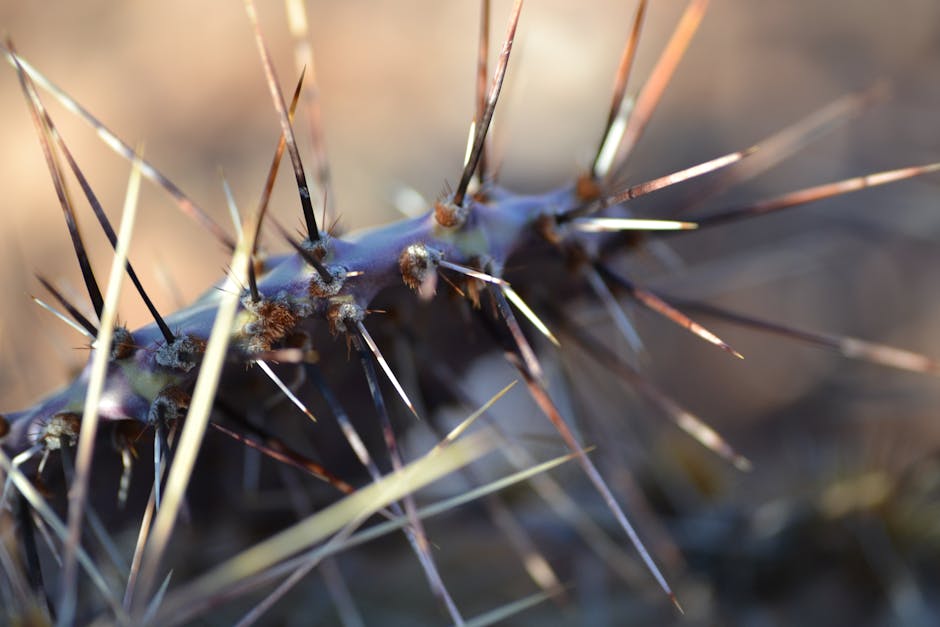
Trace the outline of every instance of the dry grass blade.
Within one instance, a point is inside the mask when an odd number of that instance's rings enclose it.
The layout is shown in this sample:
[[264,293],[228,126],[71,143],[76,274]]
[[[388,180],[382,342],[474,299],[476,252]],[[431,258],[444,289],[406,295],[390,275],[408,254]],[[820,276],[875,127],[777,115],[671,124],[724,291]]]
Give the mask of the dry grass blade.
[[321,561],[319,571],[341,622],[343,627],[367,627],[365,622],[342,573],[337,564],[337,559],[328,558]]
[[224,286],[189,408],[182,430],[173,464],[168,476],[163,504],[156,516],[152,533],[142,562],[138,586],[131,607],[137,612],[143,611],[143,605],[156,579],[158,570],[171,536],[207,425],[231,335],[232,326],[239,303],[240,291],[237,286],[245,282],[253,243],[250,237],[257,231],[252,224],[243,230],[243,236],[236,247],[230,266],[231,270]]
[[[65,542],[68,536],[68,530],[66,526],[59,518],[32,483],[12,461],[4,450],[0,447],[0,466],[16,488],[29,504],[49,526],[61,541]],[[99,591],[118,620],[126,620],[126,616],[104,577],[93,560],[83,548],[79,546],[76,550],[76,558],[87,574],[92,583]]]
[[465,623],[466,627],[485,627],[503,622],[524,611],[549,599],[561,591],[557,589],[548,591],[541,591],[494,609],[486,613],[473,618]]
[[220,167],[220,177],[224,192],[229,213],[237,238],[242,238],[242,219],[229,183],[222,169]]
[[[345,525],[329,542],[229,585],[211,597],[199,597],[192,595],[193,602],[185,604],[185,613],[172,615],[174,624],[188,620],[226,600],[233,598],[305,567],[337,553],[356,547],[407,527],[411,522],[402,514],[394,518],[374,525],[346,537],[353,522],[362,522],[357,518]],[[572,459],[575,455],[569,454],[538,464],[534,464],[510,475],[452,497],[424,507],[417,511],[417,515],[423,520],[448,512],[462,505],[506,489],[522,482],[547,477],[548,471]]]
[[455,427],[435,445],[431,453],[438,451],[453,443],[458,438],[478,419],[484,414],[500,399],[516,385],[519,381],[513,381],[498,392],[489,399],[481,406]]
[[[11,463],[13,467],[18,468],[39,454],[43,452],[44,446],[41,442],[35,445],[13,457]],[[7,505],[7,500],[9,492],[13,487],[13,479],[8,472],[4,480],[4,484],[3,491],[0,495],[0,508],[5,508]]]
[[258,574],[344,528],[349,522],[376,512],[401,498],[487,454],[492,448],[492,439],[484,434],[475,434],[463,439],[436,455],[423,457],[404,467],[402,471],[385,477],[380,481],[359,489],[353,494],[242,552],[168,597],[163,610],[163,616],[174,616],[195,601],[212,599],[217,593],[253,575]]
[[[485,498],[484,503],[494,524],[504,535],[512,548],[518,555],[521,563],[532,580],[544,591],[560,589],[560,580],[549,562],[538,548],[523,524],[518,521],[508,506],[493,493]],[[496,394],[443,437],[439,437],[439,442],[432,450],[438,450],[450,444],[458,437],[476,420],[487,413],[491,407],[519,382],[513,381]],[[483,483],[473,469],[466,469],[465,473],[475,483],[479,484]]]
[[113,333],[116,322],[123,275],[137,212],[137,203],[141,177],[139,157],[133,163],[123,209],[121,224],[109,277],[100,329],[96,343],[82,417],[78,446],[75,477],[69,491],[68,527],[70,536],[65,544],[63,570],[63,589],[58,618],[61,624],[68,625],[73,621],[75,612],[77,577],[75,554],[80,544],[82,520],[91,473],[91,468],[98,426],[98,409],[109,366]]
[[130,612],[143,555],[149,535],[154,513],[156,509],[156,482],[151,492],[140,521],[136,543],[127,579],[122,605],[125,612]]
[[[253,624],[303,578],[312,570],[321,564],[324,557],[322,553],[317,553],[306,560],[284,580],[281,584],[250,611],[237,623],[235,627],[248,627]],[[337,533],[324,545],[323,549],[331,549],[342,545],[347,539],[364,521],[367,516],[364,515],[350,521],[344,528]]]
[[[572,529],[592,552],[598,557],[626,584],[632,587],[645,581],[645,573],[637,566],[634,557],[630,555],[588,514],[559,482],[547,474],[533,475],[531,482],[532,488],[560,519]],[[532,457],[522,448],[511,443],[504,438],[499,449],[509,463],[519,470],[535,463]]]

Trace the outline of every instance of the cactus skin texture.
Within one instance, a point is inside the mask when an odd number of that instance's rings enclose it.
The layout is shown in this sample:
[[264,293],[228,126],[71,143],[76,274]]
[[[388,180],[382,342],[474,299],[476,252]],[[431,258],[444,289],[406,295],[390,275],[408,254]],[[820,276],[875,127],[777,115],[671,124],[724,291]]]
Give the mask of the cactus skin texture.
[[[766,105],[776,122],[761,126],[743,104],[719,141],[681,121],[732,95],[681,69],[674,82],[690,103],[670,109],[669,91],[636,155],[612,177],[592,176],[588,165],[524,172],[509,147],[506,175],[473,182],[464,202],[454,205],[461,139],[404,141],[391,121],[393,164],[423,151],[433,185],[450,184],[421,214],[364,227],[377,219],[347,202],[362,191],[338,183],[336,202],[353,231],[320,222],[315,238],[270,223],[298,224],[293,183],[277,191],[254,265],[257,293],[242,285],[210,422],[169,547],[137,598],[112,608],[79,569],[76,601],[65,594],[52,555],[66,553],[62,539],[37,540],[37,530],[51,535],[16,484],[6,483],[0,516],[0,570],[0,621],[134,624],[235,623],[263,597],[210,585],[206,574],[230,577],[229,558],[370,487],[369,483],[445,443],[454,405],[463,418],[514,377],[523,383],[495,403],[474,445],[503,451],[460,469],[462,486],[427,495],[413,491],[372,512],[369,525],[401,518],[407,543],[345,549],[259,615],[262,625],[300,619],[307,624],[440,624],[478,617],[487,625],[504,611],[506,624],[738,624],[779,620],[811,624],[927,624],[938,614],[927,595],[940,561],[934,514],[940,487],[935,434],[914,417],[884,439],[884,427],[845,427],[856,416],[882,416],[872,399],[902,388],[908,396],[887,412],[919,416],[935,407],[936,343],[921,313],[911,325],[880,321],[879,307],[897,316],[938,298],[918,277],[919,301],[890,282],[862,291],[857,266],[841,273],[841,253],[879,277],[923,269],[940,256],[906,236],[931,213],[897,213],[897,233],[878,219],[865,224],[867,188],[885,185],[901,198],[936,184],[940,144],[918,138],[901,122],[895,146],[866,124],[857,134],[879,158],[814,153],[783,174],[797,179],[784,190],[844,180],[832,189],[808,188],[807,199],[831,202],[803,221],[782,210],[803,203],[770,184],[745,187],[742,198],[686,208],[719,177],[781,148],[771,140],[747,147],[847,90],[838,118],[863,115],[884,92],[869,83],[886,72],[903,98],[913,80],[893,72],[916,63],[913,43],[860,79],[796,89]],[[107,362],[82,541],[116,590],[126,584],[139,528],[160,464],[171,467],[217,315],[229,288],[221,281],[163,317],[173,339],[124,298],[134,324],[118,324]],[[92,341],[85,364],[64,386],[16,412],[0,397],[0,445],[66,522],[85,397],[97,352]],[[568,466],[531,482],[551,513],[526,484],[481,500],[485,507],[418,524],[415,508],[565,452]],[[246,55],[236,91],[268,125],[248,128],[255,161],[233,165],[235,187],[252,200],[277,135],[276,119],[261,87],[257,58]],[[160,294],[149,261],[173,256],[174,232],[198,240],[209,258],[193,275],[228,262],[232,250],[181,218],[176,225],[139,224],[130,254],[149,289]],[[649,3],[639,62],[628,91],[635,97],[684,9]],[[852,39],[855,3],[809,3],[857,55],[866,45]],[[778,340],[735,334],[735,324],[831,350],[832,359],[785,356],[775,363]],[[323,91],[334,73],[322,66],[346,60],[318,50],[317,21],[341,24],[349,8],[309,5]],[[598,125],[555,120],[520,160],[539,164],[550,136],[597,135]],[[378,149],[366,141],[349,157],[340,131],[329,140],[334,175],[362,167]],[[709,9],[730,18],[725,28],[698,33],[713,45],[740,32],[748,5],[714,1]],[[612,46],[623,45],[636,6],[630,3],[602,3],[590,10],[618,15]],[[923,15],[910,41],[927,41],[937,6],[910,0],[897,13]],[[112,567],[90,527],[100,518],[128,563]],[[917,351],[806,330],[815,312],[830,330],[894,340]],[[634,218],[675,218],[674,232],[619,229]],[[495,3],[490,37],[491,63],[500,49],[506,6]],[[782,215],[736,232],[737,209]],[[610,304],[615,299],[642,333],[638,350]],[[519,38],[526,35],[540,10],[533,1],[522,12]],[[280,45],[281,92],[290,95],[287,45]],[[40,94],[72,147],[71,123]],[[805,82],[850,70],[836,58]],[[884,48],[893,20],[883,15],[884,28],[865,28]],[[175,179],[188,173],[156,157],[144,156]],[[72,193],[84,230],[92,232],[83,197]],[[451,88],[410,100],[453,102]],[[641,543],[618,517],[620,506],[639,526]],[[804,301],[819,295],[840,302],[811,310]],[[13,28],[18,50],[33,63],[29,42]],[[223,10],[216,19],[244,27],[244,16]],[[617,52],[613,47],[600,83],[606,91]],[[678,428],[644,424],[646,414],[670,419]],[[838,239],[842,227],[876,251]],[[683,268],[670,267],[669,249],[692,261]],[[289,561],[274,586],[305,566]],[[369,468],[356,448],[359,437],[375,462]],[[243,124],[222,102],[218,119]],[[896,442],[891,460],[872,440]],[[818,438],[816,454],[802,448],[808,433]],[[791,12],[768,2],[768,20]],[[500,161],[499,141],[489,144],[490,164]],[[536,314],[527,320],[516,299],[522,296]],[[68,292],[83,313],[89,309],[77,289]],[[217,179],[199,189],[218,199]],[[296,403],[280,392],[273,378],[290,388]],[[687,407],[717,419],[710,427]],[[300,151],[313,181],[312,154]],[[172,568],[166,597],[157,589]],[[788,77],[786,62],[767,70]],[[109,252],[88,242],[92,258]],[[414,65],[436,59],[425,49]],[[817,239],[795,236],[820,227]],[[286,153],[280,177],[292,174]]]

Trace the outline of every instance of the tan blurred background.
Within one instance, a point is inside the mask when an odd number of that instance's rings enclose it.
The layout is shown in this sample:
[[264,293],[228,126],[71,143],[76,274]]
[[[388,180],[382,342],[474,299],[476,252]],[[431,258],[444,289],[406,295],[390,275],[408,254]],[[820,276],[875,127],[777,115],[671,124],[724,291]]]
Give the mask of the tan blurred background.
[[[754,182],[726,197],[727,201],[757,198],[839,178],[940,159],[940,5],[934,0],[903,0],[881,3],[852,0],[715,0],[630,165],[633,181],[660,174],[751,144],[839,96],[889,78],[893,97]],[[279,130],[241,2],[175,0],[156,3],[62,2],[0,4],[0,27],[13,38],[21,54],[130,143],[145,141],[146,157],[222,223],[228,224],[218,171],[223,167],[243,210],[255,204]],[[940,356],[935,320],[940,298],[934,270],[940,233],[939,181],[935,175],[675,243],[690,266],[681,276],[648,275],[652,283],[794,325],[882,341]],[[457,178],[472,109],[477,3],[409,0],[397,2],[308,2],[327,143],[343,225],[354,228],[396,219],[389,200],[396,186],[407,183],[431,199]],[[721,325],[714,327],[748,358],[739,364],[649,317],[639,316],[651,350],[649,371],[684,403],[746,441],[755,460],[781,456],[785,472],[800,477],[814,448],[831,446],[848,459],[901,455],[907,460],[940,444],[936,415],[937,386],[934,380],[849,364],[836,356]],[[495,133],[505,183],[521,190],[542,190],[566,181],[587,163],[600,131],[613,75],[634,7],[632,2],[541,1],[526,4]],[[79,337],[33,305],[26,295],[40,292],[35,271],[55,280],[83,303],[83,291],[57,203],[13,69],[0,69],[1,280],[6,292],[0,303],[0,409],[15,409],[66,379],[85,360]],[[178,213],[166,193],[147,185],[131,255],[162,311],[175,308],[174,288],[188,301],[218,277],[227,259],[217,244]],[[44,95],[56,122],[116,223],[129,166],[110,152],[87,127]],[[682,2],[651,2],[635,76],[645,77],[682,10]],[[297,77],[281,4],[261,6],[262,24],[286,90]],[[74,184],[73,191],[100,276],[107,274],[106,246]],[[283,222],[299,223],[293,184],[282,174],[274,205]],[[148,320],[128,288],[121,314],[135,326]],[[494,2],[493,39],[501,38],[509,2]],[[650,209],[668,215],[670,207],[651,199]],[[818,442],[816,429],[830,430],[831,440]],[[299,124],[303,145],[309,147],[306,125]]]

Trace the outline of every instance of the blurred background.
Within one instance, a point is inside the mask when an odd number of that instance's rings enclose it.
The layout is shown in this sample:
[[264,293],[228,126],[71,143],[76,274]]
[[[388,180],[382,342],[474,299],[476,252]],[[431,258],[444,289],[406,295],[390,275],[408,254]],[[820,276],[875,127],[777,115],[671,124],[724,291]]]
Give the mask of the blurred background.
[[[605,425],[629,415],[631,425],[613,435],[584,419],[586,442],[617,442],[599,455],[610,472],[629,467],[634,484],[612,480],[627,502],[650,511],[640,522],[687,609],[685,624],[933,624],[940,610],[933,595],[940,545],[937,380],[846,361],[841,356],[701,318],[747,358],[740,363],[643,311],[634,313],[648,350],[643,368],[665,391],[720,430],[756,465],[744,476],[699,449],[616,383],[572,353],[556,360],[560,378],[568,377],[564,402]],[[843,95],[888,80],[890,96],[771,171],[702,207],[702,212],[854,175],[940,160],[937,114],[940,98],[940,6],[932,0],[857,1],[715,0],[628,167],[630,182],[645,180],[752,144]],[[244,212],[256,204],[279,130],[241,2],[63,3],[2,3],[0,23],[25,58],[132,145],[143,141],[147,158],[223,224],[228,224],[219,170],[223,169]],[[935,322],[940,294],[935,278],[940,230],[937,175],[838,198],[781,215],[669,240],[687,266],[677,273],[641,258],[631,267],[634,278],[669,291],[798,327],[856,336],[940,357]],[[459,175],[473,102],[478,3],[413,0],[363,3],[308,2],[336,204],[344,228],[378,225],[398,218],[390,199],[405,184],[432,200]],[[569,181],[588,164],[606,117],[612,80],[635,3],[543,1],[525,6],[493,138],[503,184],[517,191],[542,191]],[[0,410],[20,409],[66,380],[86,359],[80,338],[29,302],[41,273],[83,302],[80,278],[45,164],[13,69],[0,73],[0,187],[2,195],[0,334]],[[662,625],[675,617],[652,589],[637,592],[602,567],[530,498],[514,495],[517,510],[573,583],[568,606],[546,605],[514,623],[618,625],[628,618]],[[205,290],[228,262],[224,251],[178,212],[165,191],[146,186],[131,256],[161,311],[170,310]],[[353,575],[353,593],[371,624],[441,623],[412,557],[400,546],[352,556],[340,565]],[[501,597],[479,582],[490,574],[479,554],[493,532],[477,516],[430,526],[458,602],[476,612],[527,593],[524,576]],[[129,167],[74,116],[43,94],[56,123],[116,224]],[[680,2],[653,2],[648,12],[631,90],[646,76],[685,6]],[[262,25],[286,92],[297,78],[282,5],[261,6]],[[74,184],[72,190],[100,277],[107,273],[107,247]],[[283,171],[273,206],[284,223],[299,224],[295,190]],[[474,366],[481,395],[512,376],[489,361]],[[651,198],[644,208],[665,217],[694,187]],[[120,313],[132,328],[149,320],[129,289]],[[500,42],[510,3],[494,2],[491,41]],[[518,390],[502,411],[508,421],[533,413]],[[577,473],[570,473],[570,490],[588,493],[584,507],[610,525]],[[574,313],[605,334],[602,312],[587,304]],[[308,127],[298,125],[303,153],[310,155]],[[324,596],[322,624],[335,620]]]

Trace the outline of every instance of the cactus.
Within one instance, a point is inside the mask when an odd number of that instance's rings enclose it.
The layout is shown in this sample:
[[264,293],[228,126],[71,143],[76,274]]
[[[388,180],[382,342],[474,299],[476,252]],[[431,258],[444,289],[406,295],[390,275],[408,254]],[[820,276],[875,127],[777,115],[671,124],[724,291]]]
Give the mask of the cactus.
[[[258,25],[257,84],[270,90],[271,146],[291,164],[299,199],[278,196],[280,204],[300,205],[301,230],[281,225],[288,211],[265,217],[267,203],[207,213],[166,177],[148,151],[122,143],[100,122],[79,111],[130,164],[131,180],[119,234],[102,210],[96,216],[116,251],[110,280],[99,285],[77,224],[90,224],[84,204],[99,205],[93,191],[67,195],[65,178],[84,178],[46,101],[71,102],[7,42],[3,49],[29,106],[62,203],[92,309],[41,279],[91,347],[85,367],[67,385],[23,409],[0,416],[5,528],[4,585],[9,619],[182,623],[215,611],[254,621],[279,603],[281,614],[310,612],[309,604],[281,599],[308,571],[320,566],[344,622],[358,620],[337,564],[358,541],[401,529],[430,587],[426,603],[438,620],[492,622],[539,604],[570,621],[586,620],[598,605],[562,585],[585,553],[637,590],[659,588],[659,594],[640,609],[605,601],[621,617],[645,614],[667,622],[693,585],[686,578],[677,593],[671,577],[682,570],[669,537],[643,514],[643,502],[613,447],[630,441],[610,424],[618,416],[593,416],[604,401],[579,396],[571,369],[600,367],[629,385],[649,405],[727,464],[719,471],[686,469],[682,490],[703,476],[750,470],[752,459],[671,396],[645,370],[643,353],[661,351],[636,334],[623,303],[675,324],[733,364],[746,353],[705,326],[706,318],[783,335],[883,368],[936,374],[936,363],[921,353],[761,318],[648,285],[637,256],[653,250],[667,266],[672,243],[703,231],[807,204],[932,174],[938,163],[873,169],[758,200],[700,207],[712,195],[755,176],[822,132],[872,106],[885,92],[881,85],[844,97],[774,134],[639,178],[634,172],[634,153],[684,51],[693,40],[708,2],[691,0],[643,83],[633,74],[635,43],[655,7],[633,6],[621,26],[627,41],[617,74],[634,97],[623,100],[618,81],[601,139],[582,169],[546,191],[522,193],[498,178],[488,132],[510,57],[521,3],[515,3],[490,69],[479,71],[468,152],[446,191],[415,216],[346,233],[322,219],[346,201],[322,194],[330,185],[313,79],[304,75],[291,102],[286,70],[271,60]],[[136,183],[142,176],[158,183],[230,259],[226,278],[172,314],[155,305],[132,268]],[[518,554],[510,597],[466,608],[461,598],[470,584],[454,588],[434,544],[462,531],[425,531],[434,507],[446,510],[472,498],[484,498],[496,527]],[[533,400],[528,412],[544,414],[563,450],[561,458],[475,409],[502,386],[477,399],[467,374],[473,362],[496,352],[508,361],[504,384],[517,376]],[[564,521],[585,549],[560,556],[523,523],[528,500],[515,513],[493,492],[528,480]],[[220,493],[241,485],[243,481],[272,489],[286,485],[292,502],[259,521],[226,522],[226,532],[240,534],[217,550],[196,551],[220,519],[217,507],[254,511],[247,497]],[[120,273],[126,269],[154,321],[134,328],[117,321]],[[450,501],[429,505],[417,490],[454,471],[468,482]],[[468,436],[440,419],[440,407],[459,403],[487,426]],[[308,152],[292,118],[304,85],[296,116],[308,115],[315,142]],[[436,443],[421,453],[401,435],[416,431],[435,434]],[[570,467],[568,495],[545,473],[560,463]],[[849,510],[874,491],[861,475]],[[56,576],[37,532],[51,536],[47,547],[63,564]],[[689,464],[711,464],[673,443]],[[818,517],[845,508],[826,500]],[[228,210],[236,218],[233,230],[219,225]],[[182,511],[191,516],[192,540],[180,519]],[[632,516],[641,515],[646,534],[635,531]],[[130,526],[130,540],[108,540]],[[869,506],[904,500],[891,494]],[[872,473],[876,488],[889,478]],[[132,463],[145,452],[152,464]],[[116,566],[102,565],[110,549]]]

